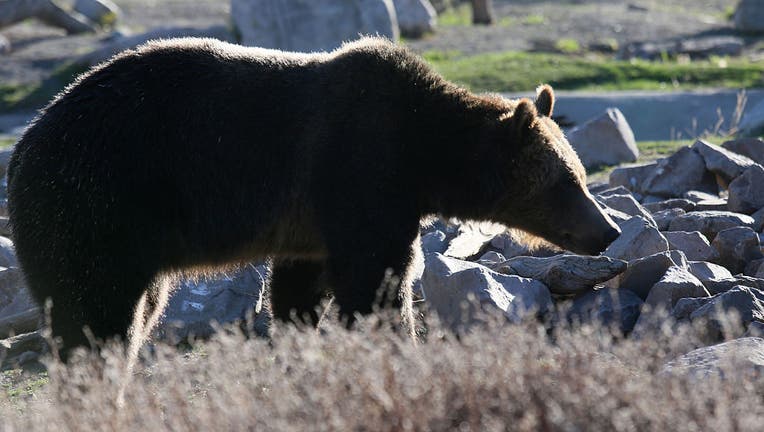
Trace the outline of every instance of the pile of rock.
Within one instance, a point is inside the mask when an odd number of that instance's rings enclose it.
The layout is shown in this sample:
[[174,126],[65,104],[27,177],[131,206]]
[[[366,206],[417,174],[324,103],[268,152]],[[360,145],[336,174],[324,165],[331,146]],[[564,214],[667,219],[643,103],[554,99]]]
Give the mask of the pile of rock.
[[[760,333],[764,323],[764,257],[761,250],[764,221],[764,140],[743,139],[718,146],[702,141],[681,149],[671,156],[650,164],[617,168],[611,174],[609,184],[590,185],[590,190],[603,208],[622,228],[622,235],[599,257],[580,256],[546,248],[533,251],[523,247],[522,239],[508,231],[489,239],[477,229],[470,234],[441,221],[426,229],[422,238],[425,255],[425,266],[420,287],[426,306],[438,313],[442,321],[459,331],[475,323],[478,307],[501,310],[511,322],[544,316],[552,326],[564,320],[581,323],[596,321],[617,328],[631,337],[642,337],[678,322],[692,322],[705,329],[705,335],[710,343]],[[449,256],[449,238],[465,244],[464,235],[484,242],[471,257]],[[465,299],[476,300],[465,306]],[[729,323],[730,314],[738,318]]]

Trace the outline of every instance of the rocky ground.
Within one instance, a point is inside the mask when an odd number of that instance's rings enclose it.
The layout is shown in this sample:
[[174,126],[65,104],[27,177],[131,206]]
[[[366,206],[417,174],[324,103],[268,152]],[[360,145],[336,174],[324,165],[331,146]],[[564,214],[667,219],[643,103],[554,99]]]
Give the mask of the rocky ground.
[[[495,0],[495,8],[499,23],[490,27],[476,27],[464,25],[443,25],[437,32],[422,39],[406,41],[416,50],[454,50],[469,53],[515,49],[529,49],[565,38],[572,38],[584,45],[609,44],[623,45],[632,41],[661,40],[679,36],[710,34],[724,34],[732,30],[727,15],[733,2],[726,0],[639,0],[547,1],[525,0]],[[99,46],[102,40],[109,37],[109,33],[65,37],[63,32],[31,20],[0,30],[13,44],[14,50],[0,60],[0,83],[34,83],[46,77],[59,65]],[[124,34],[137,33],[160,27],[208,27],[214,25],[227,25],[229,20],[230,2],[225,0],[203,0],[197,1],[175,0],[162,1],[148,0],[115,0],[122,11],[116,30]]]

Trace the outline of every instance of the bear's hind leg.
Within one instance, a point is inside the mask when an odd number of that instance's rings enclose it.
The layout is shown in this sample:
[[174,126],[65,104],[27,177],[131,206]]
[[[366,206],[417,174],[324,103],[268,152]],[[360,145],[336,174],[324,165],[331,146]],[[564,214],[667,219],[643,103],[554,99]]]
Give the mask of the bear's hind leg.
[[293,317],[300,323],[314,326],[318,324],[319,316],[317,309],[325,293],[322,277],[325,265],[320,261],[296,260],[274,262],[270,280],[271,302],[271,310],[275,318],[285,322],[294,321]]

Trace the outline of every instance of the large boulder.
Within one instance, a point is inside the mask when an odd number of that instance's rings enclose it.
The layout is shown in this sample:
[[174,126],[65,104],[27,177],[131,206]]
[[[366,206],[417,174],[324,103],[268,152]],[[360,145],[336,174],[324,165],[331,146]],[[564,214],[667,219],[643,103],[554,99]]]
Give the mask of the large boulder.
[[599,194],[594,198],[600,203],[631,216],[641,216],[649,221],[653,220],[651,213],[645,208],[630,194],[609,194],[607,195]]
[[609,176],[609,185],[612,187],[622,186],[633,192],[639,193],[643,192],[642,187],[645,181],[653,172],[658,167],[657,163],[648,163],[650,164],[635,165],[620,167],[614,169]]
[[231,15],[235,26],[241,37],[241,44],[246,45],[302,52],[329,51],[338,47],[345,41],[357,39],[361,35],[380,35],[394,40],[398,38],[399,29],[394,5],[391,0],[231,0]]
[[623,333],[627,333],[632,330],[639,316],[643,302],[636,294],[628,290],[609,288],[605,288],[589,292],[573,301],[566,315],[568,321],[575,323],[596,323],[605,326],[616,326]]
[[729,184],[729,188],[728,209],[734,212],[750,214],[764,207],[764,174],[764,167],[757,164],[749,167],[739,176]]
[[684,252],[688,260],[695,261],[712,261],[718,259],[718,252],[711,246],[709,242],[703,234],[697,231],[688,232],[682,231],[668,231],[662,233],[669,243],[670,249],[675,250],[680,250]]
[[712,346],[699,348],[684,355],[666,364],[660,374],[687,375],[697,379],[706,379],[712,377],[725,377],[727,373],[738,376],[743,372],[749,372],[755,375],[764,374],[764,339],[757,337],[748,337],[729,341]]
[[249,264],[232,274],[215,277],[207,277],[196,280],[189,279],[181,281],[177,290],[172,297],[166,310],[164,322],[154,331],[162,338],[172,341],[180,341],[190,336],[206,337],[212,334],[214,330],[211,322],[224,323],[243,322],[249,318],[256,334],[266,335],[270,319],[269,314],[263,306],[263,299],[267,270],[264,265]]
[[619,109],[615,108],[608,108],[605,113],[573,129],[566,134],[568,140],[576,151],[583,164],[588,167],[603,165],[614,165],[625,162],[634,162],[639,157],[639,153],[632,129]]
[[703,157],[707,169],[716,174],[727,184],[744,172],[749,167],[756,163],[748,157],[730,151],[722,147],[701,140],[697,140],[692,147]]
[[668,231],[700,231],[708,240],[712,241],[720,231],[739,226],[745,226],[751,228],[756,224],[752,217],[743,214],[725,211],[695,211],[675,217],[671,222]]
[[426,256],[425,269],[422,279],[422,288],[427,306],[437,312],[442,322],[455,330],[463,329],[479,318],[479,306],[489,310],[493,308],[500,310],[510,321],[517,322],[551,310],[552,306],[550,291],[544,284],[538,281],[513,275],[506,275],[495,272],[486,267],[476,263],[461,260],[434,253]]
[[[727,141],[722,144],[722,147],[735,153],[746,156],[761,165],[764,165],[764,141],[760,138],[741,138],[739,139]],[[764,109],[764,102],[762,105],[762,109]]]
[[729,269],[731,273],[736,274],[743,272],[746,266],[749,262],[763,257],[759,244],[759,238],[756,232],[747,227],[735,227],[720,231],[712,243],[713,247],[718,251],[719,256],[716,262],[721,265]]
[[757,321],[764,321],[764,292],[755,288],[737,286],[728,291],[714,296],[690,314],[690,319],[704,324],[708,336],[713,339],[720,340],[726,337],[741,337],[750,323]]
[[620,225],[622,232],[620,236],[612,243],[608,247],[602,254],[602,255],[617,259],[628,261],[668,250],[669,249],[668,242],[651,222],[639,216],[635,216]]
[[645,304],[654,309],[662,308],[666,310],[671,311],[679,299],[686,298],[711,297],[709,293],[701,282],[685,268],[678,266],[671,266],[656,284],[654,284],[645,300]]
[[642,185],[643,192],[652,195],[667,197],[679,197],[684,192],[690,190],[697,190],[710,193],[719,193],[715,178],[706,168],[703,157],[690,147],[683,147],[671,156],[658,161],[656,168],[647,177]]
[[629,262],[628,267],[625,272],[621,275],[619,288],[623,290],[628,290],[633,292],[643,300],[647,298],[651,289],[665,274],[668,269],[676,266],[683,267],[687,266],[687,262],[684,256],[681,252],[661,252]]
[[734,17],[735,26],[738,30],[746,32],[764,32],[764,4],[759,0],[741,0],[738,4]]
[[426,33],[431,32],[435,29],[437,20],[437,13],[429,0],[393,0],[400,31],[403,36],[410,37],[419,37]]

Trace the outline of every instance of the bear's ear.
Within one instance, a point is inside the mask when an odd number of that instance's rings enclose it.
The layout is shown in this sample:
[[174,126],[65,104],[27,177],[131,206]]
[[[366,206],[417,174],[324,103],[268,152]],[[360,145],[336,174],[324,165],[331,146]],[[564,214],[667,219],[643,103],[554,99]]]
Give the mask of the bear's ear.
[[535,105],[540,115],[548,117],[551,117],[554,109],[555,99],[552,87],[546,84],[539,86],[536,90],[537,95]]
[[512,124],[519,130],[524,130],[529,129],[531,125],[538,115],[536,106],[529,99],[521,99],[516,106],[512,115]]

